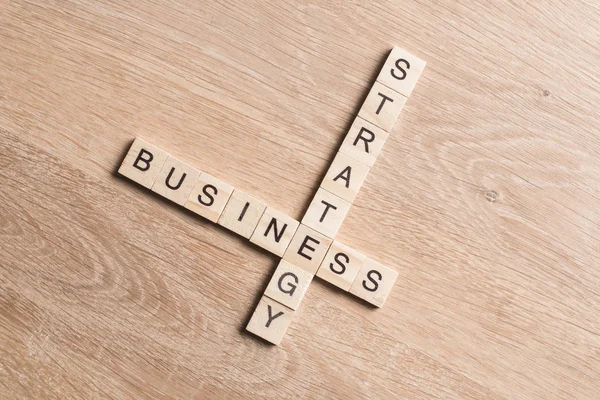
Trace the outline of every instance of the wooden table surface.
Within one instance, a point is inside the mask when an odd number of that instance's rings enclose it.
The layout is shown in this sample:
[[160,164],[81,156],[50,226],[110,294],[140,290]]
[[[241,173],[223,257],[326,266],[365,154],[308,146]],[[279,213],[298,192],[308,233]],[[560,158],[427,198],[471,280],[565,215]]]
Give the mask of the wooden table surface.
[[[209,1],[3,1],[0,7],[0,398],[185,398],[341,398],[597,399],[600,392],[600,77],[600,6],[596,0],[537,1],[320,1],[240,1],[221,4]],[[400,276],[384,308],[376,310],[316,278],[280,346],[271,346],[244,331],[245,326],[279,259],[226,230],[191,214],[115,173],[132,139],[139,136],[298,219],[302,215],[392,45],[398,45],[429,62],[338,236],[342,241],[398,271]]]

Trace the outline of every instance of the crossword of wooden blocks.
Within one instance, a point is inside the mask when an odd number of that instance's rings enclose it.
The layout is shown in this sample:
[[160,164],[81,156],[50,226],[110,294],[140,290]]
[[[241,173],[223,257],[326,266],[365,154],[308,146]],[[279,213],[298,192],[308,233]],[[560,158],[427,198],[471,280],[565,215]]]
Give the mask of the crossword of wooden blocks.
[[337,154],[321,184],[321,187],[347,201],[352,203],[357,195],[370,169],[369,167],[350,157],[342,153]]
[[407,97],[411,94],[418,80],[426,65],[426,62],[398,47],[394,47],[391,51],[377,79],[377,81],[385,85],[399,93]]
[[266,208],[266,204],[242,191],[235,189],[218,221],[220,225],[248,239],[249,239],[257,225],[262,215]]
[[350,293],[378,307],[383,306],[398,276],[397,272],[372,260],[367,258],[360,270],[355,280],[350,289]]
[[170,200],[180,205],[184,205],[198,178],[200,171],[192,166],[188,165],[172,156],[169,156],[163,166],[157,178],[152,187],[153,191]]
[[374,124],[388,132],[392,129],[407,99],[406,97],[382,84],[378,82],[375,82],[357,115],[362,118]]
[[251,242],[281,257],[285,252],[299,225],[299,222],[283,213],[276,210],[270,207],[267,207],[259,221],[250,239]]
[[366,256],[335,240],[330,247],[317,273],[318,277],[346,291],[349,291],[365,260]]
[[323,258],[332,242],[332,240],[324,235],[319,233],[303,224],[300,224],[283,257],[284,260],[288,261],[298,267],[303,269],[313,275],[315,274],[318,269]]
[[149,189],[150,189],[156,180],[165,162],[169,156],[168,152],[163,151],[139,138],[136,138],[132,144],[118,171],[122,175]]
[[298,308],[304,296],[313,277],[312,274],[284,260],[281,260],[266,289],[264,295],[294,310]]
[[211,175],[203,172],[197,180],[184,205],[188,209],[212,222],[217,222],[231,195],[234,189],[232,186],[217,179]]
[[389,135],[386,131],[359,117],[356,117],[340,148],[339,152],[347,155],[370,167],[373,166],[383,146]]
[[342,224],[352,204],[348,202],[322,188],[319,188],[307,210],[302,220],[303,224],[331,238],[334,238]]
[[278,345],[285,334],[291,321],[295,311],[288,308],[274,300],[263,295],[250,320],[246,327],[246,330],[264,339],[273,344]]

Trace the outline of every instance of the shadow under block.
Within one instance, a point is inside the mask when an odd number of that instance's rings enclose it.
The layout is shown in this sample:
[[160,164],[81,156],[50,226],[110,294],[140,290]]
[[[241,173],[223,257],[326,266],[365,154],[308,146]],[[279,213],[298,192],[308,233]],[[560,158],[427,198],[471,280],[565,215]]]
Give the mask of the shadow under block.
[[389,135],[387,132],[373,124],[359,117],[356,117],[345,138],[339,150],[339,152],[349,156],[367,166],[372,167],[374,164]]
[[313,275],[316,273],[333,240],[319,233],[303,224],[300,224],[283,257],[283,259],[304,270]]
[[342,224],[352,204],[329,192],[322,188],[319,188],[307,210],[302,220],[303,224],[330,238],[334,238]]
[[266,208],[266,204],[259,200],[238,189],[234,189],[233,193],[230,198],[226,206],[218,221],[218,224],[248,239],[250,238],[260,219]]
[[318,277],[348,292],[367,257],[359,252],[335,240],[330,247],[317,273]]
[[363,104],[359,111],[358,116],[372,123],[386,131],[390,132],[396,121],[407,99],[406,97],[378,82],[375,82]]
[[350,289],[350,293],[378,307],[383,306],[398,276],[397,272],[376,262],[371,259],[367,258],[360,270],[355,280]]
[[369,172],[370,168],[356,160],[342,153],[338,152],[321,184],[321,187],[343,199],[351,203],[354,201]]
[[211,175],[206,173],[202,173],[197,180],[184,205],[188,209],[197,214],[213,222],[217,222],[225,207],[234,189],[232,186],[219,180]]
[[163,166],[157,178],[152,187],[153,191],[170,200],[180,205],[184,205],[198,178],[200,171],[193,167],[179,160],[172,156],[169,156]]
[[398,47],[394,47],[391,51],[383,67],[378,76],[377,81],[405,96],[409,97],[413,90],[426,65],[426,62]]
[[279,303],[263,295],[251,318],[246,328],[246,330],[276,345],[280,344],[281,341],[286,332],[295,312]]
[[267,206],[250,239],[251,242],[281,257],[285,252],[299,225],[299,222],[285,214]]
[[300,304],[313,278],[314,275],[282,259],[279,264],[266,289],[264,295],[276,301],[293,310],[296,310]]
[[165,162],[169,156],[169,154],[150,144],[142,139],[136,138],[132,144],[121,165],[118,172],[122,175],[149,189],[151,189],[159,174]]

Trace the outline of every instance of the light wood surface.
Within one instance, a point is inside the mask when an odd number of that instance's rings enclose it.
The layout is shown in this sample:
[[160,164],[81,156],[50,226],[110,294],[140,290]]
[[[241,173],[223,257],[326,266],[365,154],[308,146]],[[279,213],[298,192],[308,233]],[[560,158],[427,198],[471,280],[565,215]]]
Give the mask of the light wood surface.
[[[294,2],[124,1],[4,1],[0,6],[0,398],[353,398],[596,399],[600,390],[600,139],[598,109],[600,102],[600,6],[592,0],[511,2],[497,1]],[[242,238],[115,174],[134,137],[143,137],[160,148],[297,219],[302,216],[390,50],[395,44],[428,63],[336,239],[399,272],[398,280],[384,307],[377,309],[315,277],[280,346],[271,346],[243,330],[279,260]]]

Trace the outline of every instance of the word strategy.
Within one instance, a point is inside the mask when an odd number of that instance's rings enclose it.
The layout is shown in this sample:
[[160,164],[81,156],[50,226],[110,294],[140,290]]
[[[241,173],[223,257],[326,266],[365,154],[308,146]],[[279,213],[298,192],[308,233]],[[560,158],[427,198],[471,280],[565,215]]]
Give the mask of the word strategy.
[[318,277],[378,307],[383,306],[397,278],[398,273],[340,242],[335,237],[370,170],[374,164],[398,117],[426,65],[425,61],[394,46],[367,96],[321,184],[301,221],[296,220],[243,191],[239,190],[209,174],[183,162],[140,138],[134,140],[119,169],[120,174],[203,217],[228,229],[272,253],[282,258],[246,328],[250,332],[274,344],[280,343],[314,276]]

